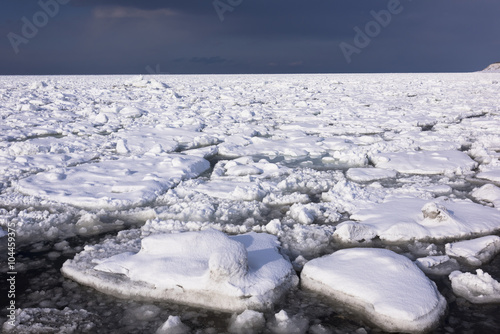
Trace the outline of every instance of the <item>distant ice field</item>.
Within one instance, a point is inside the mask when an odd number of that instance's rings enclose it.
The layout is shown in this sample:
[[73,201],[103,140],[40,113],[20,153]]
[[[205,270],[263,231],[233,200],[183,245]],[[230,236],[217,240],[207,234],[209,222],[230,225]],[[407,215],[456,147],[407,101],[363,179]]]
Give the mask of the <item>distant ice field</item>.
[[[210,332],[324,333],[395,329],[410,332],[452,329],[500,332],[500,320],[489,316],[499,310],[500,160],[500,73],[463,73],[459,74],[350,74],[77,76],[0,76],[0,252],[2,275],[7,272],[7,234],[14,226],[20,276],[24,276],[18,295],[19,323],[15,326],[3,325],[3,331],[14,333],[36,325],[54,328],[86,326],[90,331],[155,332]],[[407,318],[390,319],[384,310],[402,309],[417,295],[420,307],[409,309]],[[404,290],[403,280],[414,287],[425,286],[428,294],[400,294],[390,289]],[[373,287],[373,295],[352,295],[336,282],[337,277],[347,288]],[[103,292],[109,294],[99,306],[91,301]],[[396,263],[402,280],[387,274]],[[337,270],[335,260],[350,262],[344,271]],[[164,298],[147,298],[159,288]],[[52,279],[41,280],[43,269]],[[209,296],[226,296],[223,303]],[[307,290],[298,278],[307,278]]]

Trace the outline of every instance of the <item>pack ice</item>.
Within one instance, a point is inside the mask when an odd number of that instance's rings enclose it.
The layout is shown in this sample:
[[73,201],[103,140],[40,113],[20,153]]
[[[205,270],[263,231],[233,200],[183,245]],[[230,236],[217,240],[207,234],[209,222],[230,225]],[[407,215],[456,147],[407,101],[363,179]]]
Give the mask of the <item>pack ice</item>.
[[62,274],[78,282],[92,287],[102,292],[125,298],[168,301],[211,309],[233,312],[240,312],[246,309],[268,309],[289,290],[298,284],[298,279],[290,262],[278,251],[279,243],[276,237],[268,234],[251,233],[228,237],[224,233],[211,229],[205,231],[150,235],[141,240],[135,232],[121,232],[116,240],[109,240],[103,244],[86,248],[72,260],[65,262],[62,268]]
[[381,203],[373,204],[369,207],[357,210],[350,218],[354,220],[341,223],[336,227],[335,236],[340,240],[346,242],[355,242],[363,240],[370,240],[378,236],[380,239],[391,242],[401,242],[415,240],[444,240],[452,238],[461,239],[480,234],[489,234],[500,229],[500,214],[498,210],[480,205],[467,200],[454,200],[447,198],[438,198],[431,201],[417,198],[402,198],[390,197]]
[[184,155],[171,154],[169,155],[134,157],[105,161],[41,173],[20,180],[17,185],[17,190],[24,194],[57,201],[85,209],[123,209],[146,204],[154,200],[157,196],[178,183],[184,179],[198,176],[210,167],[209,162],[202,158]]
[[419,268],[410,260],[389,250],[368,248],[354,248],[341,250],[329,255],[309,261],[305,265],[301,274],[301,286],[305,288],[316,292],[336,302],[341,303],[351,310],[362,316],[364,320],[387,332],[404,332],[417,333],[429,331],[437,325],[447,306],[445,299],[439,292],[435,284],[427,278]]

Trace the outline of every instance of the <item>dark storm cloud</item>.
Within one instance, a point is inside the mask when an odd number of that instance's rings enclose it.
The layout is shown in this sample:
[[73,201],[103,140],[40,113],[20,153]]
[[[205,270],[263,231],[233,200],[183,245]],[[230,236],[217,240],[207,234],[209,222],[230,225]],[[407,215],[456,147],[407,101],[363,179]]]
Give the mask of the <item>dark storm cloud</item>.
[[[500,43],[498,39],[500,3],[496,0],[471,1],[467,0],[416,1],[400,0],[401,11],[391,16],[390,23],[372,32],[368,43],[356,43],[357,28],[363,32],[374,20],[373,12],[386,11],[393,0],[326,1],[322,0],[299,1],[295,0],[216,0],[219,6],[214,6],[214,0],[156,0],[144,1],[122,0],[70,0],[68,4],[59,6],[57,15],[50,17],[34,36],[17,43],[18,53],[14,52],[9,33],[14,33],[23,38],[22,29],[26,20],[33,22],[34,16],[41,11],[38,1],[9,1],[0,15],[0,35],[4,36],[0,45],[0,74],[97,73],[150,73],[151,69],[161,67],[162,71],[175,73],[376,72],[461,71],[477,70],[500,58]],[[349,56],[340,46],[342,42],[353,47]],[[45,3],[65,0],[40,0]]]

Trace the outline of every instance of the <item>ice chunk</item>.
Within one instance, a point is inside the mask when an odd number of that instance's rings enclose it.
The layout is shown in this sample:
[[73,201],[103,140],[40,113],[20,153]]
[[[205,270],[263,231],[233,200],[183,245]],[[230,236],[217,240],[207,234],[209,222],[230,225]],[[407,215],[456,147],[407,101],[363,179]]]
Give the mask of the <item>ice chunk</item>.
[[141,299],[171,301],[195,306],[227,311],[241,311],[245,309],[264,309],[269,307],[291,288],[297,285],[298,279],[289,260],[284,258],[278,251],[279,244],[276,237],[268,234],[260,234],[252,233],[229,237],[218,231],[209,229],[199,232],[192,232],[152,235],[143,239],[141,249],[137,250],[138,239],[131,238],[128,245],[118,245],[110,242],[96,248],[89,247],[72,260],[67,261],[63,266],[62,271],[65,275],[79,282],[93,287],[100,291],[121,297]]
[[186,334],[190,333],[190,328],[184,324],[182,322],[179,316],[170,316],[169,317],[165,323],[156,331],[156,334]]
[[252,334],[261,332],[265,325],[265,319],[263,314],[259,312],[252,310],[246,310],[238,315],[234,314],[231,318],[228,330],[229,333],[242,334]]
[[437,289],[435,284],[427,278],[421,270],[408,258],[385,249],[359,248],[341,250],[329,255],[309,261],[305,265],[301,275],[301,283],[302,287],[318,292],[336,301],[345,304],[347,308],[359,313],[363,318],[385,331],[396,332],[422,332],[429,331],[437,325],[446,308],[446,302]]
[[332,223],[337,221],[341,216],[337,211],[329,207],[328,203],[322,204],[316,203],[312,203],[304,204],[296,203],[291,206],[288,213],[293,219],[301,224],[307,225],[311,224],[316,221],[324,223]]
[[387,179],[392,178],[396,178],[397,172],[391,169],[375,168],[350,168],[346,173],[347,178],[353,181],[358,182],[369,182],[377,180]]
[[415,263],[423,272],[427,274],[438,275],[448,275],[455,270],[459,269],[459,265],[457,261],[451,258],[447,255],[441,256],[429,256],[421,258],[416,259]]
[[120,110],[120,115],[121,115],[128,118],[136,118],[140,117],[147,112],[139,108],[131,106],[127,106]]
[[481,201],[492,203],[495,207],[500,209],[500,188],[492,184],[485,184],[485,185],[479,188],[474,190],[471,195],[478,200]]
[[463,200],[453,200],[442,198],[429,202],[425,200],[414,198],[390,198],[382,203],[373,205],[367,208],[363,208],[352,214],[350,218],[359,222],[357,224],[361,224],[365,227],[354,227],[355,222],[348,222],[350,230],[342,230],[337,233],[340,238],[348,242],[349,232],[358,239],[368,236],[374,233],[382,239],[393,242],[397,242],[413,240],[440,240],[450,238],[466,238],[475,234],[486,234],[500,229],[500,215],[496,209]]
[[146,321],[151,320],[155,318],[160,314],[161,310],[160,308],[154,305],[150,304],[145,304],[147,305],[142,305],[129,310],[127,310],[127,313],[137,320]]
[[452,257],[462,259],[470,265],[479,266],[486,262],[490,261],[496,254],[500,253],[500,237],[492,235],[493,236],[487,236],[475,239],[446,244],[445,248],[446,250],[446,254]]
[[198,176],[210,167],[209,161],[198,157],[172,154],[155,157],[144,157],[138,158],[134,157],[82,165],[65,169],[57,178],[57,182],[54,182],[54,173],[50,172],[40,173],[21,180],[17,184],[18,191],[25,194],[52,200],[88,209],[120,209],[142,205],[152,201],[159,195],[182,180]]
[[308,327],[308,320],[299,316],[291,317],[288,314],[285,310],[281,310],[280,312],[276,313],[274,319],[269,323],[268,327],[272,333],[277,334],[306,334]]
[[500,182],[500,170],[496,169],[497,170],[491,170],[478,173],[476,177],[479,178],[489,180],[495,182]]
[[373,155],[371,158],[376,167],[393,169],[401,173],[416,174],[456,174],[461,175],[469,172],[477,166],[477,163],[471,159],[468,155],[460,151],[449,150],[447,151],[416,151],[392,153],[384,153]]
[[488,273],[484,272],[480,269],[476,269],[476,275],[469,273],[463,273],[459,271],[455,271],[450,274],[449,277],[451,281],[453,292],[457,295],[462,297],[473,303],[483,304],[484,303],[500,303],[500,283],[491,277]]

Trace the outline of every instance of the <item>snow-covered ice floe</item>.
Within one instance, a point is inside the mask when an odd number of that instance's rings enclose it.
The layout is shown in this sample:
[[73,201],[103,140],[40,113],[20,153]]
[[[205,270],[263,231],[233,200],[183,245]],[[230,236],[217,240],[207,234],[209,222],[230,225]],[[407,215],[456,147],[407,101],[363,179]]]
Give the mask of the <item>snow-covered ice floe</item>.
[[143,205],[152,201],[159,195],[184,179],[197,177],[211,166],[208,161],[202,158],[185,155],[171,154],[170,155],[134,157],[106,161],[40,173],[20,180],[17,185],[17,190],[25,194],[73,205],[77,207],[91,209],[122,209],[135,206]]
[[377,235],[380,239],[390,242],[400,242],[414,240],[434,240],[461,239],[480,234],[489,234],[500,229],[500,213],[496,209],[487,207],[465,200],[455,200],[440,198],[431,201],[415,198],[390,198],[382,203],[373,205],[369,208],[361,209],[351,215],[351,219],[357,220],[344,222],[338,225],[335,234],[338,239],[344,242],[354,242],[374,239]]
[[371,158],[376,167],[393,169],[401,173],[414,174],[456,174],[460,175],[468,173],[477,166],[477,163],[466,154],[460,151],[448,150],[446,151],[417,151],[390,153],[382,153],[374,155]]
[[485,184],[485,185],[479,188],[474,190],[471,194],[474,198],[480,201],[482,201],[493,204],[495,207],[500,209],[500,188],[492,184]]
[[364,319],[385,331],[396,332],[426,332],[437,326],[447,307],[445,299],[439,292],[435,284],[427,278],[423,272],[410,260],[389,250],[368,248],[353,248],[341,250],[329,255],[309,261],[305,265],[301,275],[301,286],[325,296],[330,299],[343,304],[349,309],[362,315]]
[[476,269],[477,274],[467,273],[463,273],[459,271],[455,271],[450,274],[449,277],[451,281],[453,292],[457,295],[462,297],[473,303],[483,304],[484,303],[500,303],[500,283],[494,279],[487,273],[480,269]]
[[394,170],[390,169],[376,168],[350,168],[346,173],[347,178],[356,182],[371,182],[371,181],[395,178],[398,173]]
[[438,256],[429,256],[421,258],[416,259],[415,263],[424,273],[432,275],[448,275],[452,272],[459,269],[459,264],[455,259],[451,258],[447,255]]
[[455,258],[461,259],[471,265],[478,266],[489,261],[500,252],[500,237],[492,235],[493,236],[487,236],[475,239],[446,244],[445,248],[447,256],[448,255]]
[[280,254],[277,237],[263,233],[252,233],[228,237],[224,233],[211,229],[203,231],[153,235],[140,239],[136,232],[120,233],[116,240],[109,240],[100,245],[87,247],[72,260],[68,260],[62,267],[62,274],[82,284],[88,285],[102,292],[125,298],[168,301],[211,309],[233,312],[240,312],[246,309],[268,309],[289,290],[298,284],[298,279],[289,260]]
[[[282,252],[291,257],[294,268],[300,271],[308,261],[341,248],[360,245],[389,248],[407,255],[422,271],[435,277],[471,268],[458,257],[444,253],[445,243],[453,243],[456,251],[459,241],[499,232],[500,149],[498,96],[499,76],[493,73],[467,73],[459,74],[360,74],[148,76],[100,76],[0,77],[0,239],[5,245],[8,226],[15,225],[17,246],[34,252],[17,258],[33,290],[32,276],[39,278],[40,271],[33,269],[40,258],[59,269],[62,257],[71,257],[92,240],[112,238],[89,247],[64,267],[84,279],[114,295],[147,291],[154,284],[135,279],[134,265],[127,276],[118,264],[153,255],[141,248],[142,237],[147,243],[166,233],[190,232],[213,228],[232,236],[224,244],[232,245],[249,232],[268,233],[280,242]],[[334,308],[323,307],[309,294],[293,293],[274,310],[241,313],[231,321],[229,313],[214,322],[215,332],[237,331],[319,333],[341,331],[354,332],[343,327],[357,316],[346,316],[340,325],[315,311],[334,312]],[[44,302],[33,301],[31,291],[20,289],[16,305],[23,309],[57,304],[101,315],[103,322],[95,333],[120,325],[121,305],[137,302],[104,298],[96,305],[94,292],[84,288],[83,299],[71,297],[72,291],[45,282],[35,290],[47,292]],[[184,322],[194,332],[209,331],[201,321],[174,303],[159,303],[157,307],[178,316],[150,321],[149,331],[182,331]],[[136,323],[124,330],[124,325],[115,332],[145,332]],[[439,330],[448,325],[458,331],[464,328],[449,319]],[[142,231],[122,232],[111,238],[116,231],[140,226]],[[452,304],[452,315],[460,319],[460,305]],[[257,253],[245,246],[248,264]],[[472,256],[481,255],[484,244],[472,251]],[[181,287],[174,287],[173,296],[181,298]],[[51,311],[56,320],[73,323]],[[478,268],[488,271],[492,264],[483,264]],[[199,307],[211,308],[209,302]],[[212,314],[200,309],[199,314]]]

